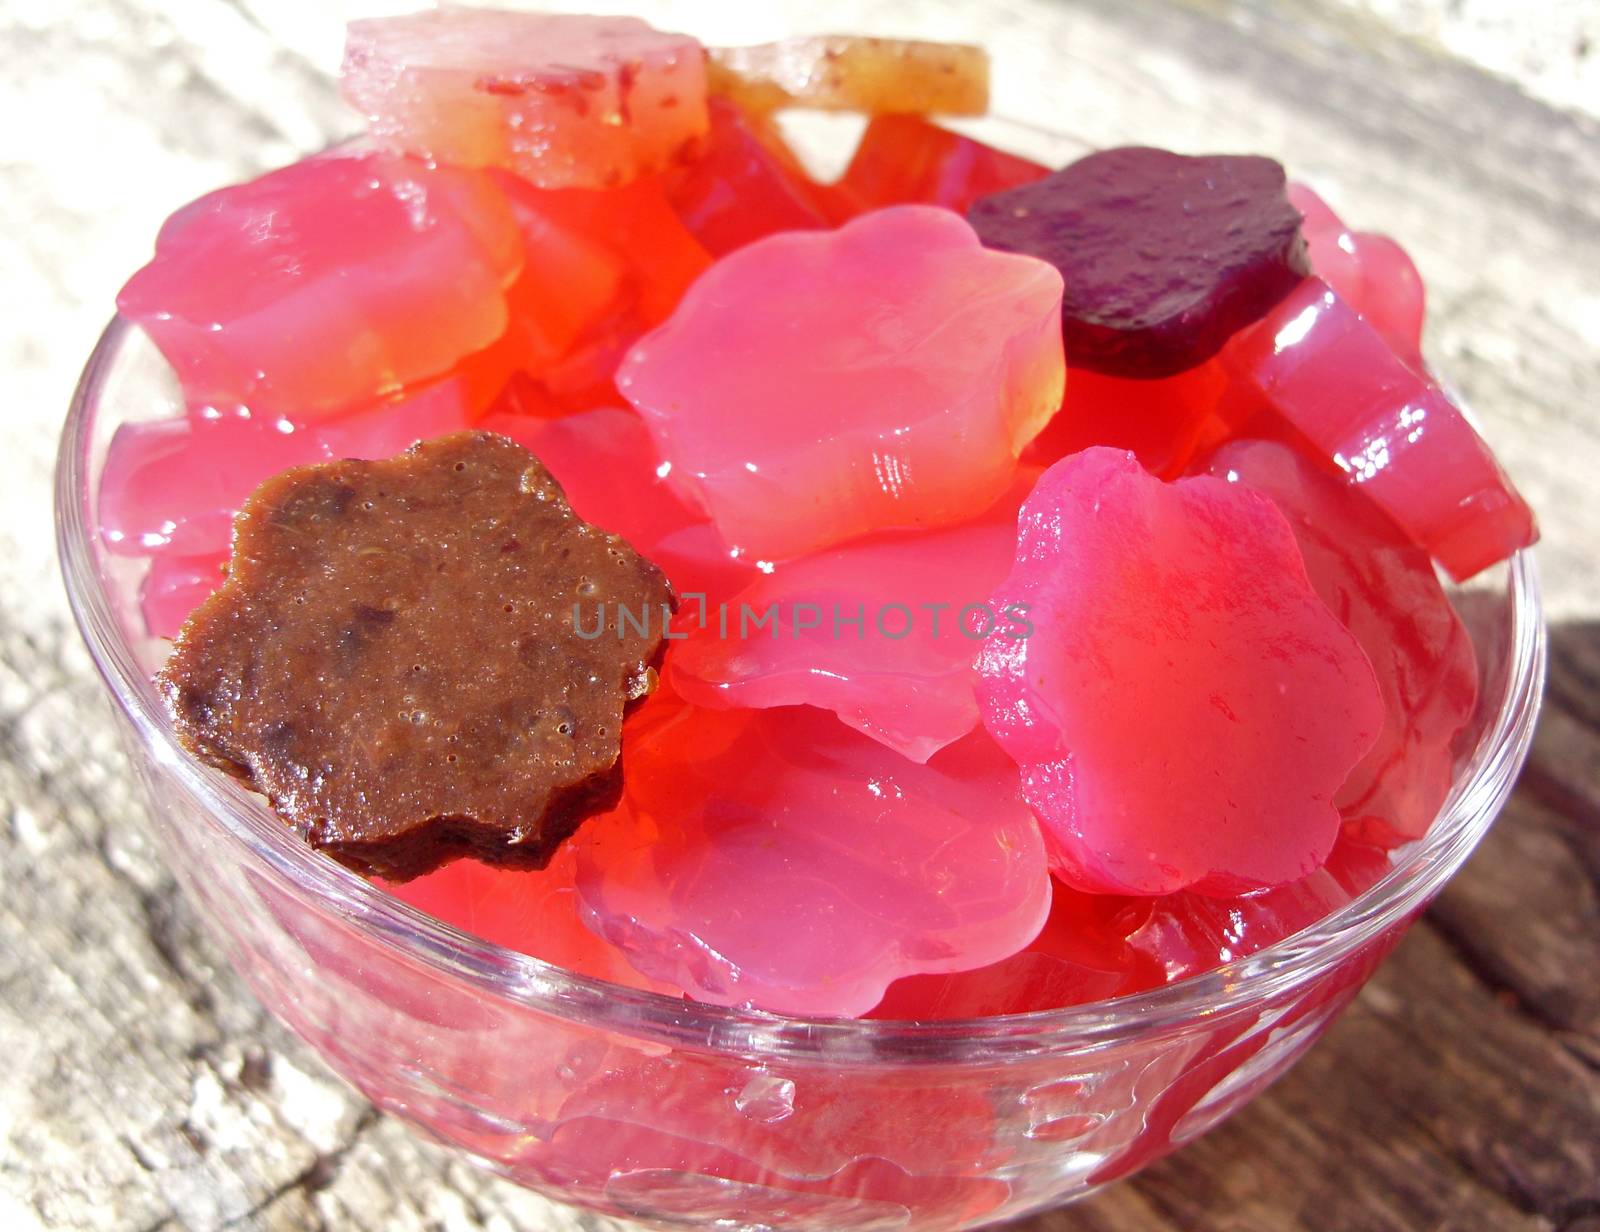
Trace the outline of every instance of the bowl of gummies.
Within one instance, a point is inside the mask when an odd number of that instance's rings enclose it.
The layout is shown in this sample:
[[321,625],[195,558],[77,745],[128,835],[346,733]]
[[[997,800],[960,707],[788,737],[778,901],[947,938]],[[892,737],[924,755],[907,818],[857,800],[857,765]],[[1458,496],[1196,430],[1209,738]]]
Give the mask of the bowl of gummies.
[[[260,1000],[374,1104],[524,1186],[602,1212],[674,1224],[829,1229],[968,1228],[1078,1198],[1196,1137],[1254,1097],[1314,1042],[1479,841],[1507,797],[1532,733],[1544,657],[1531,515],[1459,404],[1422,360],[1423,285],[1393,240],[1355,230],[1268,157],[1086,148],[985,119],[989,66],[981,48],[839,36],[719,49],[637,20],[452,9],[352,24],[341,90],[369,124],[364,138],[185,205],[165,224],[87,367],[61,441],[57,523],[71,603],[112,697],[165,854],[196,910]],[[854,112],[864,123],[843,172],[827,178],[808,144],[805,111]]]

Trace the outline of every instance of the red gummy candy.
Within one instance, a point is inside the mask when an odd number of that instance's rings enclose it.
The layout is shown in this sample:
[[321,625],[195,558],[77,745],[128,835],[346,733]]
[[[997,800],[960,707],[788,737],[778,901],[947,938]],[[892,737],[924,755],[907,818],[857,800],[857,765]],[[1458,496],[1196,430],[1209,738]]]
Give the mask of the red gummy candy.
[[710,133],[698,158],[670,179],[670,199],[687,227],[710,253],[719,256],[775,232],[826,228],[830,222],[819,207],[818,189],[784,148],[768,121],[749,116],[727,99],[714,98],[709,101]]
[[508,321],[505,292],[523,268],[522,244],[508,201],[483,173],[427,165],[391,155],[313,158],[201,198],[171,216],[158,236],[155,257],[129,280],[117,298],[120,313],[146,330],[176,371],[190,406],[248,407],[258,415],[300,420],[372,404],[443,373],[503,335]]
[[1384,710],[1371,667],[1360,647],[1310,588],[1292,533],[1270,499],[1206,476],[1165,484],[1144,472],[1130,454],[1095,447],[1052,466],[1023,506],[1015,568],[990,605],[1027,605],[1034,632],[1026,638],[988,640],[979,653],[979,702],[987,728],[1023,768],[1023,794],[1043,822],[1057,874],[1080,889],[1111,893],[1162,894],[1186,888],[1213,895],[1235,894],[1302,878],[1325,860],[1340,826],[1331,797],[1379,734]]
[[661,177],[643,177],[618,188],[600,190],[577,188],[553,190],[537,189],[508,175],[496,177],[518,209],[529,211],[607,251],[622,264],[624,283],[633,295],[641,328],[656,324],[671,314],[687,288],[711,264],[711,257],[674,212]]
[[1372,886],[1390,867],[1384,852],[1341,836],[1324,866],[1296,882],[1236,897],[1214,898],[1188,891],[1154,899],[1123,900],[1121,908],[1111,906],[1116,900],[1105,899],[1100,909],[1110,915],[1109,929],[1123,935],[1136,963],[1130,970],[1131,990],[1156,988],[1247,957],[1315,924]]
[[1320,279],[1309,278],[1259,323],[1233,338],[1223,356],[1235,378],[1259,395],[1373,501],[1458,581],[1466,579],[1536,541],[1534,517],[1473,427],[1442,389],[1396,356],[1383,337]]
[[1476,701],[1477,669],[1470,639],[1438,581],[1431,562],[1382,512],[1332,475],[1300,459],[1290,447],[1271,442],[1243,441],[1228,443],[1200,464],[1207,473],[1264,493],[1276,502],[1297,537],[1310,581],[1329,608],[1354,635],[1374,666],[1387,711],[1379,740],[1352,773],[1333,801],[1348,818],[1366,818],[1400,840],[1421,837],[1448,794],[1454,763],[1452,740],[1471,718]]
[[1133,452],[1145,469],[1167,479],[1181,474],[1201,444],[1209,442],[1218,424],[1216,411],[1228,384],[1226,373],[1217,359],[1170,377],[1150,380],[1131,379],[1069,367],[1066,397],[1062,408],[1024,453],[1024,461],[1045,465],[1092,446],[1103,445]]
[[700,594],[713,604],[726,598],[756,576],[755,566],[734,556],[704,515],[687,507],[667,481],[657,450],[642,421],[632,411],[610,408],[582,411],[554,419],[540,419],[521,412],[524,404],[513,385],[478,427],[508,436],[534,453],[560,483],[575,511],[585,520],[625,538],[635,549],[662,568],[680,595]]
[[537,871],[499,869],[474,860],[457,860],[425,876],[400,884],[379,883],[389,894],[468,933],[585,976],[639,988],[675,993],[671,986],[640,976],[622,954],[584,926],[579,913],[575,884],[576,852],[571,842],[558,848],[547,868]]
[[1016,543],[1017,510],[1039,473],[1029,468],[995,506],[970,524],[926,532],[886,532],[789,562],[771,574],[758,575],[725,606],[705,611],[697,629],[668,657],[667,677],[677,693],[696,705],[723,708],[809,704],[834,711],[843,722],[919,763],[973,729],[978,722],[973,661],[979,642],[1009,624],[1011,617],[987,608],[988,596],[1009,570]]
[[1322,198],[1306,185],[1292,182],[1288,186],[1288,199],[1303,215],[1302,232],[1305,237],[1312,271],[1368,321],[1400,356],[1416,369],[1421,367],[1421,339],[1425,310],[1424,286],[1413,262],[1396,241],[1377,233],[1352,233]]
[[858,1015],[871,1009],[896,977],[979,967],[1011,955],[1037,934],[1049,908],[1049,883],[1038,825],[1015,795],[1016,769],[980,736],[952,747],[921,767],[805,706],[754,712],[696,710],[658,695],[630,723],[624,739],[627,783],[623,808],[581,830],[578,881],[589,924],[647,974],[670,981],[702,1001],[808,1015]]
[[869,1018],[905,1020],[960,1019],[1043,1011],[1117,996],[1144,986],[1140,957],[1129,945],[1125,933],[1116,927],[1105,904],[1123,901],[1082,893],[1055,881],[1050,914],[1038,937],[1017,955],[976,970],[937,975],[917,975],[895,981]]
[[996,149],[912,115],[885,115],[872,118],[837,188],[859,211],[899,204],[920,203],[940,205],[964,213],[979,198],[1039,180],[1050,174],[1050,168]]

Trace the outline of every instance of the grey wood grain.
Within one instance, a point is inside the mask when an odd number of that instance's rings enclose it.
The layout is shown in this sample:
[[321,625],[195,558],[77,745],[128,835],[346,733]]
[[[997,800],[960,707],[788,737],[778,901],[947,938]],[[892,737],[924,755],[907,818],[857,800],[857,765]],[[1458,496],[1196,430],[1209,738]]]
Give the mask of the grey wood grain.
[[[1356,224],[1392,231],[1415,254],[1431,289],[1428,353],[1473,402],[1500,452],[1545,519],[1543,560],[1556,629],[1549,707],[1524,784],[1484,849],[1329,1036],[1292,1075],[1234,1120],[1172,1159],[1080,1207],[1030,1222],[1032,1230],[1593,1229],[1600,1218],[1600,585],[1594,565],[1600,518],[1592,469],[1600,458],[1600,106],[1576,47],[1568,85],[1537,92],[1573,104],[1567,111],[1445,52],[1447,26],[1407,24],[1428,38],[1404,38],[1369,16],[1370,0],[1300,4],[911,0],[893,5],[817,0],[759,5],[643,1],[610,5],[727,41],[829,27],[982,39],[996,54],[998,110],[1101,142],[1137,139],[1191,149],[1265,150],[1323,189]],[[373,1113],[265,1016],[200,934],[153,853],[94,678],[66,617],[49,548],[48,461],[77,367],[164,214],[199,192],[324,145],[351,126],[330,88],[343,6],[303,0],[5,0],[0,5],[0,314],[0,443],[10,468],[0,498],[0,1057],[0,1226],[9,1229],[563,1229],[599,1225],[476,1172]],[[1515,73],[1520,53],[1476,57]]]

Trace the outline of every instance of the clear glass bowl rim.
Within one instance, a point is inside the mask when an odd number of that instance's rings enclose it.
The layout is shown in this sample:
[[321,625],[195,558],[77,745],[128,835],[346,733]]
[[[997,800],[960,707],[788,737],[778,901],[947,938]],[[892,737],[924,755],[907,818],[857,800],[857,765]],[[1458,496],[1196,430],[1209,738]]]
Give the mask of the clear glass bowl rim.
[[734,1054],[756,1060],[976,1065],[1056,1053],[1077,1053],[1180,1032],[1198,1020],[1212,1023],[1312,982],[1424,905],[1465,860],[1505,803],[1529,747],[1545,676],[1546,635],[1534,555],[1524,550],[1509,560],[1513,613],[1504,694],[1426,837],[1404,851],[1394,868],[1366,892],[1313,926],[1231,965],[1149,992],[1054,1010],[960,1021],[912,1022],[795,1017],[706,1005],[588,978],[464,933],[393,898],[300,842],[256,796],[185,754],[150,681],[139,666],[105,592],[96,563],[90,485],[93,417],[108,376],[133,328],[115,316],[100,338],[80,378],[64,425],[57,459],[55,508],[57,543],[70,606],[101,678],[154,761],[251,858],[264,861],[304,894],[314,897],[367,939],[408,961],[470,984],[486,997],[664,1045]]

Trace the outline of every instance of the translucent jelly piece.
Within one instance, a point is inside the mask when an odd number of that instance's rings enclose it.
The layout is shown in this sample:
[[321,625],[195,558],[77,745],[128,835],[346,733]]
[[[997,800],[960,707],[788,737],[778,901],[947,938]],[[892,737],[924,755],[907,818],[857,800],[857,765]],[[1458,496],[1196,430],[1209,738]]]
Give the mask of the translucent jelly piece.
[[997,963],[971,971],[934,975],[918,975],[895,981],[869,1017],[880,1019],[919,1020],[973,1018],[1047,1010],[1120,995],[1142,985],[1135,972],[1139,959],[1123,932],[1112,925],[1113,912],[1102,905],[1123,900],[1087,895],[1056,882],[1052,888],[1052,910],[1039,936],[1022,951]]
[[579,188],[546,191],[521,184],[513,177],[501,178],[517,208],[535,213],[611,252],[623,267],[625,285],[632,291],[641,325],[650,326],[664,319],[672,312],[688,287],[711,263],[710,255],[684,226],[673,209],[661,178],[653,176],[635,180],[620,188],[601,191]]
[[754,119],[726,99],[712,99],[709,104],[710,134],[698,157],[672,178],[670,194],[673,205],[688,228],[710,252],[720,256],[774,232],[826,228],[830,222],[818,206],[818,189],[792,157],[787,157],[780,137],[766,121]]
[[1202,443],[1207,443],[1219,427],[1217,409],[1229,382],[1220,361],[1211,360],[1187,371],[1155,380],[1129,379],[1083,369],[1069,369],[1066,398],[1061,409],[1025,452],[1024,459],[1044,466],[1096,444],[1132,451],[1145,468],[1166,479],[1180,475]]
[[1312,590],[1289,526],[1268,498],[1205,476],[1165,484],[1145,473],[1128,453],[1094,447],[1049,469],[1023,507],[1015,567],[990,604],[1026,604],[1034,632],[1023,640],[991,639],[979,651],[979,700],[986,726],[1023,768],[1023,794],[1043,822],[1056,873],[1089,892],[1160,894],[1186,888],[1222,896],[1296,880],[1322,864],[1339,829],[1332,795],[1375,740],[1383,722],[1382,701],[1365,654]]
[[194,415],[185,418],[123,424],[112,437],[101,482],[99,514],[102,537],[110,550],[123,555],[171,554],[193,556],[227,552],[231,539],[233,516],[253,489],[268,477],[292,466],[335,458],[379,458],[391,456],[419,440],[461,428],[468,422],[468,409],[458,384],[445,381],[399,402],[354,414],[334,416],[311,423],[261,417],[250,413]]
[[859,211],[898,204],[922,203],[940,205],[964,213],[979,198],[1039,180],[1051,173],[1047,167],[1001,151],[911,115],[883,115],[872,118],[838,187]]
[[506,192],[524,242],[525,260],[523,274],[508,292],[511,322],[504,342],[517,350],[513,367],[541,372],[569,353],[579,340],[592,333],[603,318],[617,307],[631,269],[625,258],[599,237],[558,217],[559,211],[546,208],[548,195],[529,188],[514,176],[495,172],[493,178]]
[[586,976],[628,986],[675,993],[669,985],[645,979],[634,970],[622,954],[584,926],[580,917],[575,885],[576,853],[571,842],[558,849],[545,869],[537,871],[497,869],[476,860],[459,860],[431,873],[402,884],[379,883],[393,896],[473,935]]
[[791,562],[772,574],[759,576],[724,606],[706,610],[686,641],[675,647],[667,666],[668,681],[688,702],[711,707],[765,707],[808,704],[831,710],[845,723],[919,763],[973,729],[978,721],[973,660],[982,640],[1021,630],[1024,617],[991,610],[986,600],[1008,571],[1016,545],[1017,511],[1039,473],[1029,468],[994,507],[972,523],[949,529],[876,535]]
[[151,637],[171,639],[175,637],[192,611],[222,583],[228,555],[224,552],[198,556],[159,556],[152,560],[150,570],[140,587],[140,608],[147,632]]
[[1225,445],[1201,464],[1208,473],[1269,495],[1286,516],[1299,544],[1310,581],[1329,608],[1354,635],[1373,664],[1385,704],[1385,720],[1379,739],[1333,799],[1346,817],[1365,817],[1399,838],[1418,838],[1425,832],[1448,793],[1454,762],[1452,739],[1471,718],[1476,701],[1477,671],[1470,639],[1438,581],[1430,560],[1377,508],[1332,475],[1299,458],[1290,447],[1271,442],[1241,441]]
[[890,982],[903,975],[980,967],[1018,951],[1038,932],[1050,904],[1045,856],[1037,825],[1015,795],[1015,768],[980,738],[953,746],[927,766],[915,765],[809,707],[743,713],[675,707],[661,698],[642,709],[626,734],[628,774],[624,807],[617,817],[586,828],[577,877],[589,924],[648,974],[677,984],[699,1000],[790,1013],[855,1016],[873,1008]]
[[1186,891],[1155,899],[1124,900],[1121,909],[1111,905],[1115,900],[1103,900],[1099,910],[1109,916],[1109,931],[1126,934],[1126,945],[1136,958],[1128,991],[1162,986],[1246,957],[1313,925],[1372,886],[1389,866],[1381,852],[1341,836],[1324,866],[1296,882],[1242,896],[1217,899]]
[[724,95],[756,113],[792,106],[882,114],[980,115],[988,110],[989,54],[979,46],[827,34],[755,46],[709,49],[708,84],[713,93]]
[[466,167],[501,166],[544,188],[609,188],[672,164],[684,147],[706,130],[704,56],[698,43],[688,36],[658,32],[638,18],[541,14],[467,8],[453,8],[351,22],[340,87],[345,98],[368,118],[374,137],[387,148]]
[[1041,261],[983,250],[970,227],[945,209],[904,205],[865,215],[834,232],[796,232],[769,237],[725,257],[692,287],[672,319],[633,348],[618,373],[618,387],[642,413],[683,491],[707,510],[727,541],[764,561],[794,557],[874,530],[947,525],[978,514],[999,498],[1012,479],[1018,454],[1060,404],[1064,377],[1059,330],[1060,275]]
[[1425,295],[1421,278],[1409,257],[1395,241],[1377,233],[1352,233],[1322,198],[1306,185],[1291,182],[1287,189],[1289,200],[1303,215],[1302,232],[1306,239],[1311,269],[1385,337],[1392,349],[1414,367],[1421,366],[1421,338],[1425,308]]
[[680,595],[702,594],[708,602],[720,602],[757,576],[753,563],[735,557],[703,515],[689,508],[666,482],[655,446],[639,416],[626,409],[602,408],[546,420],[519,413],[520,403],[512,392],[478,426],[508,436],[533,452],[552,471],[579,516],[625,538],[642,554],[664,570]]
[[1320,280],[1311,277],[1261,321],[1232,340],[1223,358],[1241,383],[1262,395],[1275,411],[1336,466],[1457,580],[1463,580],[1536,541],[1534,517],[1477,433],[1443,390],[1398,358],[1380,334]]
[[387,155],[314,158],[207,195],[172,215],[158,236],[155,257],[129,280],[117,298],[121,314],[144,328],[176,370],[190,405],[247,406],[259,414],[304,419],[373,403],[449,370],[458,360],[493,343],[507,328],[505,291],[522,269],[522,244],[507,201],[494,183],[480,173],[426,165]]
[[1131,147],[1094,152],[1045,179],[983,198],[967,214],[986,246],[1047,259],[1063,273],[1066,289],[1063,313],[1067,353],[1071,365],[1131,378],[1160,378],[1192,368],[1213,356],[1235,331],[1257,319],[1292,290],[1308,269],[1298,213],[1287,201],[1283,167],[1269,159],[1251,156],[1185,156],[1158,149]]

